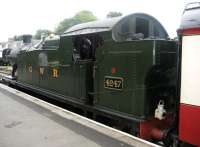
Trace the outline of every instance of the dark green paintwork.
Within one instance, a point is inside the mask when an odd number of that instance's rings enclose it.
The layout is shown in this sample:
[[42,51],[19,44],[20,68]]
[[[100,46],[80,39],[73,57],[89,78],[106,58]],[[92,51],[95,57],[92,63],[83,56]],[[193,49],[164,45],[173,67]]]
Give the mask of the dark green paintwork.
[[[176,102],[174,98],[175,91],[176,57],[176,42],[158,39],[150,39],[138,40],[119,42],[115,42],[112,37],[112,30],[106,30],[108,31],[90,34],[76,35],[63,35],[60,39],[58,48],[52,48],[40,50],[27,51],[19,54],[18,59],[18,81],[35,86],[40,88],[49,90],[66,98],[71,99],[84,103],[90,102],[90,105],[93,105],[98,108],[118,113],[124,116],[129,116],[134,118],[145,119],[152,116],[160,99],[164,99],[167,111],[173,111],[173,107]],[[73,44],[73,38],[77,36],[98,35],[102,37],[104,42],[102,46],[96,49],[96,60],[81,61],[75,62],[72,60]],[[105,76],[111,76],[121,78],[123,78],[123,88],[119,90],[108,89],[104,87],[104,80]],[[41,54],[46,54],[48,60],[46,65],[41,65],[39,58]],[[58,69],[58,77],[53,77],[53,69]],[[40,75],[40,68],[44,68],[44,74]],[[111,72],[112,68],[116,68],[116,73]],[[28,71],[30,66],[32,66],[32,72]]]
[[[149,106],[150,100],[156,98],[156,94],[152,97],[146,96],[148,88],[152,88],[144,83],[152,67],[156,65],[169,63],[173,61],[172,66],[166,68],[166,70],[175,65],[175,42],[158,40],[147,40],[117,43],[107,38],[109,36],[109,32],[105,37],[104,45],[96,50],[97,57],[95,62],[83,63],[74,63],[72,60],[71,53],[72,47],[66,43],[65,47],[53,50],[37,50],[20,54],[18,59],[20,64],[18,64],[18,80],[29,84],[56,92],[60,94],[72,97],[84,102],[87,101],[89,91],[94,95],[94,102],[95,106],[112,111],[115,111],[139,118],[145,118],[149,113],[151,111],[155,110],[156,104]],[[104,76],[123,77],[123,88],[121,91],[108,89],[104,88]],[[44,75],[40,75],[39,72],[38,56],[42,51],[48,55],[48,63],[58,61],[59,65],[49,65],[44,67]],[[59,70],[59,74],[58,78],[52,77],[52,69],[55,68]],[[94,84],[93,81],[93,63],[96,68],[95,73]],[[110,73],[113,66],[117,69],[115,74]],[[64,36],[61,40],[61,47],[66,42],[65,38]],[[32,65],[32,74],[27,68]],[[150,89],[156,92],[159,88]],[[154,48],[157,56],[153,56]],[[162,61],[165,57],[169,57],[166,60]],[[91,86],[94,85],[94,88]]]
[[[91,72],[92,66],[91,68],[92,63],[74,63],[72,60],[72,56],[71,52],[72,48],[70,48],[70,44],[66,44],[68,48],[66,50],[66,47],[57,49],[53,49],[49,50],[48,49],[42,50],[35,50],[27,52],[21,53],[18,58],[18,80],[22,82],[46,89],[64,95],[75,98],[77,98],[77,100],[83,101],[87,98],[87,94],[90,83],[90,79],[88,79],[88,77],[92,77]],[[39,66],[38,60],[40,52],[41,53],[45,53],[48,57],[48,66]],[[53,69],[58,69],[59,73],[57,74],[59,74],[57,78],[53,77]],[[39,71],[40,67],[44,68],[44,75],[40,75]],[[28,71],[30,66],[32,66],[32,72]],[[64,39],[64,44],[68,41]],[[61,41],[62,43],[62,38]]]
[[[124,113],[124,115],[131,115],[138,118],[145,118],[152,114],[155,110],[158,104],[158,100],[151,100],[154,99],[163,98],[158,94],[161,87],[172,87],[176,85],[171,86],[170,82],[175,80],[175,76],[163,84],[161,79],[161,81],[157,81],[156,85],[151,85],[154,83],[147,83],[147,77],[152,75],[149,74],[150,70],[157,66],[162,66],[162,70],[166,71],[171,70],[169,74],[175,74],[176,64],[176,43],[172,41],[154,40],[141,40],[143,41],[138,41],[118,43],[111,41],[106,42],[104,47],[100,50],[99,54],[99,58],[96,63],[97,68],[96,73],[95,82],[95,104],[100,107],[102,107],[111,111],[118,111],[118,113]],[[124,87],[122,91],[116,90],[104,89],[104,77],[106,76],[120,77],[124,79],[123,83]],[[148,90],[156,92],[153,96],[147,94]],[[111,71],[113,67],[117,69],[115,74],[112,74]],[[172,98],[169,93],[168,101],[171,101]],[[159,75],[164,77],[162,78],[168,77],[167,72],[166,75]],[[155,50],[155,56],[153,55]]]

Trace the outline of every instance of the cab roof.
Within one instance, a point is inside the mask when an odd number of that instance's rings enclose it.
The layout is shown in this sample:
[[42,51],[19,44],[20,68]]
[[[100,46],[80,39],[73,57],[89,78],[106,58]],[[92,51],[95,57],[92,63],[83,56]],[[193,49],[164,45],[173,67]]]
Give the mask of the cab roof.
[[147,14],[143,13],[134,13],[126,16],[122,16],[118,17],[110,18],[103,20],[94,21],[80,24],[73,26],[65,31],[64,34],[65,35],[69,36],[73,35],[77,35],[93,33],[99,32],[112,31],[113,28],[119,23],[127,20],[128,19],[132,19],[134,17],[144,18],[151,21],[156,23],[158,28],[162,30],[163,33],[164,31],[165,36],[168,37],[168,35],[166,31],[162,25],[161,26],[160,22],[153,17]]
[[73,26],[65,31],[64,34],[68,34],[70,35],[75,34],[73,35],[78,34],[85,34],[95,32],[101,32],[108,31],[112,30],[113,26],[123,18],[121,17],[113,17],[115,18],[111,18],[103,20],[94,21],[80,24]]

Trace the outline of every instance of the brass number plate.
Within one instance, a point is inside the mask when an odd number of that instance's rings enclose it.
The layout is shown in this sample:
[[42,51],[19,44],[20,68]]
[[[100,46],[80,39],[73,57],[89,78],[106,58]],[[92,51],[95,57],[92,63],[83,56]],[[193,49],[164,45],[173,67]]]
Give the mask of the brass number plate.
[[105,76],[104,81],[104,87],[108,89],[118,90],[122,90],[123,88],[123,78],[119,77],[117,77]]

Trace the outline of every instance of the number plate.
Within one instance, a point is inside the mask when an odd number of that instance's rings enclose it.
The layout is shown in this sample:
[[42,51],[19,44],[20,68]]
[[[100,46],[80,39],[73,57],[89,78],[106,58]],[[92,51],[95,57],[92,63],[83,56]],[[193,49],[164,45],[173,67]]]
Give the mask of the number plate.
[[104,87],[108,89],[121,90],[123,89],[123,78],[119,77],[117,77],[105,76],[104,81]]

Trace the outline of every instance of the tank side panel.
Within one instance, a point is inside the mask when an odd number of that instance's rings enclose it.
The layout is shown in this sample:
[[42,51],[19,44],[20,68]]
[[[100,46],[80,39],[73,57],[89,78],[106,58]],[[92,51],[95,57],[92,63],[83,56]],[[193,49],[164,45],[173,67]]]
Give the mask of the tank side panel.
[[[124,113],[128,115],[134,115],[138,117],[144,117],[145,97],[145,78],[152,65],[152,55],[153,55],[152,51],[153,45],[152,41],[142,41],[118,43],[110,41],[107,41],[103,47],[97,63],[97,77],[98,81],[96,84],[96,91],[98,91],[96,98],[96,105],[97,105],[106,109],[110,109],[110,111],[116,111],[120,113]],[[117,90],[105,88],[105,77],[107,76],[114,77],[118,77],[123,79],[123,89]],[[112,71],[114,69],[117,71]]]

